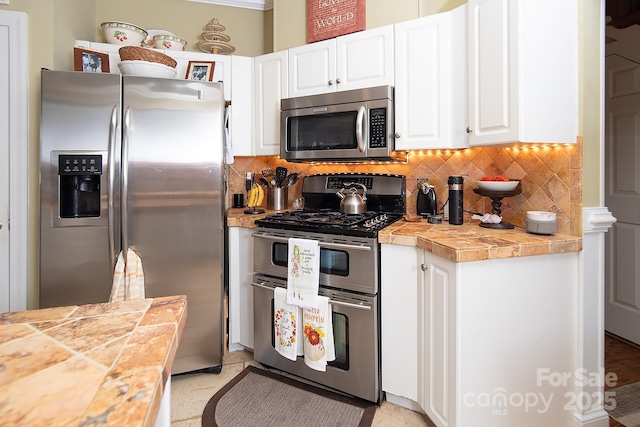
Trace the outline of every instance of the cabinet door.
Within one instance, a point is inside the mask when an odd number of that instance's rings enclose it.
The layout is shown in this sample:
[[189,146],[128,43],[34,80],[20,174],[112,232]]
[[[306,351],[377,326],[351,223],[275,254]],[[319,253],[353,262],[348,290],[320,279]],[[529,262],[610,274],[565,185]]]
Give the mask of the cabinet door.
[[251,285],[253,270],[253,240],[251,236],[252,230],[248,228],[236,227],[228,227],[228,257],[229,261],[228,270],[229,287],[228,291],[229,299],[229,347],[231,351],[254,347],[253,299],[253,294]]
[[517,34],[514,27],[510,25],[517,7],[516,3],[509,0],[470,0],[469,7],[469,93],[469,145],[478,145],[514,141],[518,139],[517,126],[518,122],[517,89],[515,85],[517,78]]
[[421,266],[423,273],[417,296],[418,306],[418,403],[433,422],[440,427],[455,425],[456,357],[456,264],[424,250]]
[[458,148],[467,147],[467,136],[464,130],[467,122],[466,105],[467,89],[466,32],[466,4],[455,10],[401,23],[395,25],[395,110],[396,150]]
[[414,247],[382,244],[381,249],[381,336],[382,390],[388,393],[417,402],[417,363],[416,356],[418,352],[417,339],[417,281],[420,274],[418,257],[421,252]]
[[394,27],[390,25],[343,36],[336,38],[336,50],[337,54],[336,65],[336,83],[338,91],[386,85],[394,85]]
[[554,0],[470,0],[468,4],[469,51],[469,145],[475,146],[519,142],[544,143],[575,143],[578,130],[578,18],[577,0],[558,1]]
[[288,55],[287,51],[282,51],[260,56],[254,58],[255,92],[255,155],[278,155],[280,151],[280,100],[288,95]]
[[249,156],[254,155],[253,148],[254,100],[254,93],[253,58],[248,57],[232,56],[231,67],[231,85],[232,101],[231,105],[229,130],[233,154],[237,156]]
[[336,39],[332,39],[324,41],[305,45],[289,49],[289,96],[294,97],[332,92],[336,90],[335,80],[336,60]]

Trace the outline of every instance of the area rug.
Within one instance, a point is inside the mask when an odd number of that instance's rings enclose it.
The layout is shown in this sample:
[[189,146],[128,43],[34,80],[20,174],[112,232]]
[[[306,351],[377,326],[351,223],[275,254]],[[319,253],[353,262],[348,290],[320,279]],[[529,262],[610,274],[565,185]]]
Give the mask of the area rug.
[[377,407],[374,403],[333,393],[323,389],[308,385],[269,371],[249,366],[214,395],[207,404],[202,414],[202,427],[297,427],[301,426],[326,427],[332,426],[349,427],[370,427]]
[[610,389],[609,392],[615,392],[612,400],[615,400],[616,404],[615,408],[607,411],[612,418],[627,427],[640,427],[640,382],[634,383]]

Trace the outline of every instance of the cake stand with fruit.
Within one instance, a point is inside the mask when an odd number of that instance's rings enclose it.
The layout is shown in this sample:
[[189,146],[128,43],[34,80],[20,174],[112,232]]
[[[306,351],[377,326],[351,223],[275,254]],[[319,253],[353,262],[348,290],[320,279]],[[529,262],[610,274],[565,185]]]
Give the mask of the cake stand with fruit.
[[[507,197],[512,197],[521,193],[521,186],[519,180],[510,180],[500,175],[493,178],[484,178],[476,183],[479,187],[472,190],[477,194],[491,198],[492,202],[492,214],[499,216],[501,215],[502,198]],[[485,228],[502,229],[513,229],[514,225],[508,222],[502,221],[499,223],[489,223],[481,222],[480,226]]]

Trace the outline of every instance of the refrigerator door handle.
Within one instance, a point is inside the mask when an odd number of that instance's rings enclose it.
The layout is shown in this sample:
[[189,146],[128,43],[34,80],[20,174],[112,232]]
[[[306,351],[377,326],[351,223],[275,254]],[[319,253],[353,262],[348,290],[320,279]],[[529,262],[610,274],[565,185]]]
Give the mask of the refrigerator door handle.
[[122,239],[122,251],[125,264],[125,272],[127,267],[126,263],[128,250],[128,177],[129,167],[128,163],[129,153],[129,142],[131,126],[131,108],[126,106],[123,122],[122,154],[121,177],[121,217]]
[[114,192],[116,168],[116,138],[118,114],[118,106],[114,105],[112,111],[109,129],[108,154],[108,166],[109,170],[108,179],[108,229],[109,251],[110,260],[112,267],[115,267],[116,259],[117,255],[115,253],[115,231]]

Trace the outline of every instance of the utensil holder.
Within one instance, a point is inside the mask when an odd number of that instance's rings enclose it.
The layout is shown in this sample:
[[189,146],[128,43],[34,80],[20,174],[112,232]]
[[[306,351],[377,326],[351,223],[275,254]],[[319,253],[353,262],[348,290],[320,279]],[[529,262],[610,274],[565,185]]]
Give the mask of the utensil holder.
[[288,192],[287,188],[279,187],[273,187],[269,189],[267,197],[267,208],[271,210],[277,210],[275,211],[283,210],[287,210],[288,198]]

